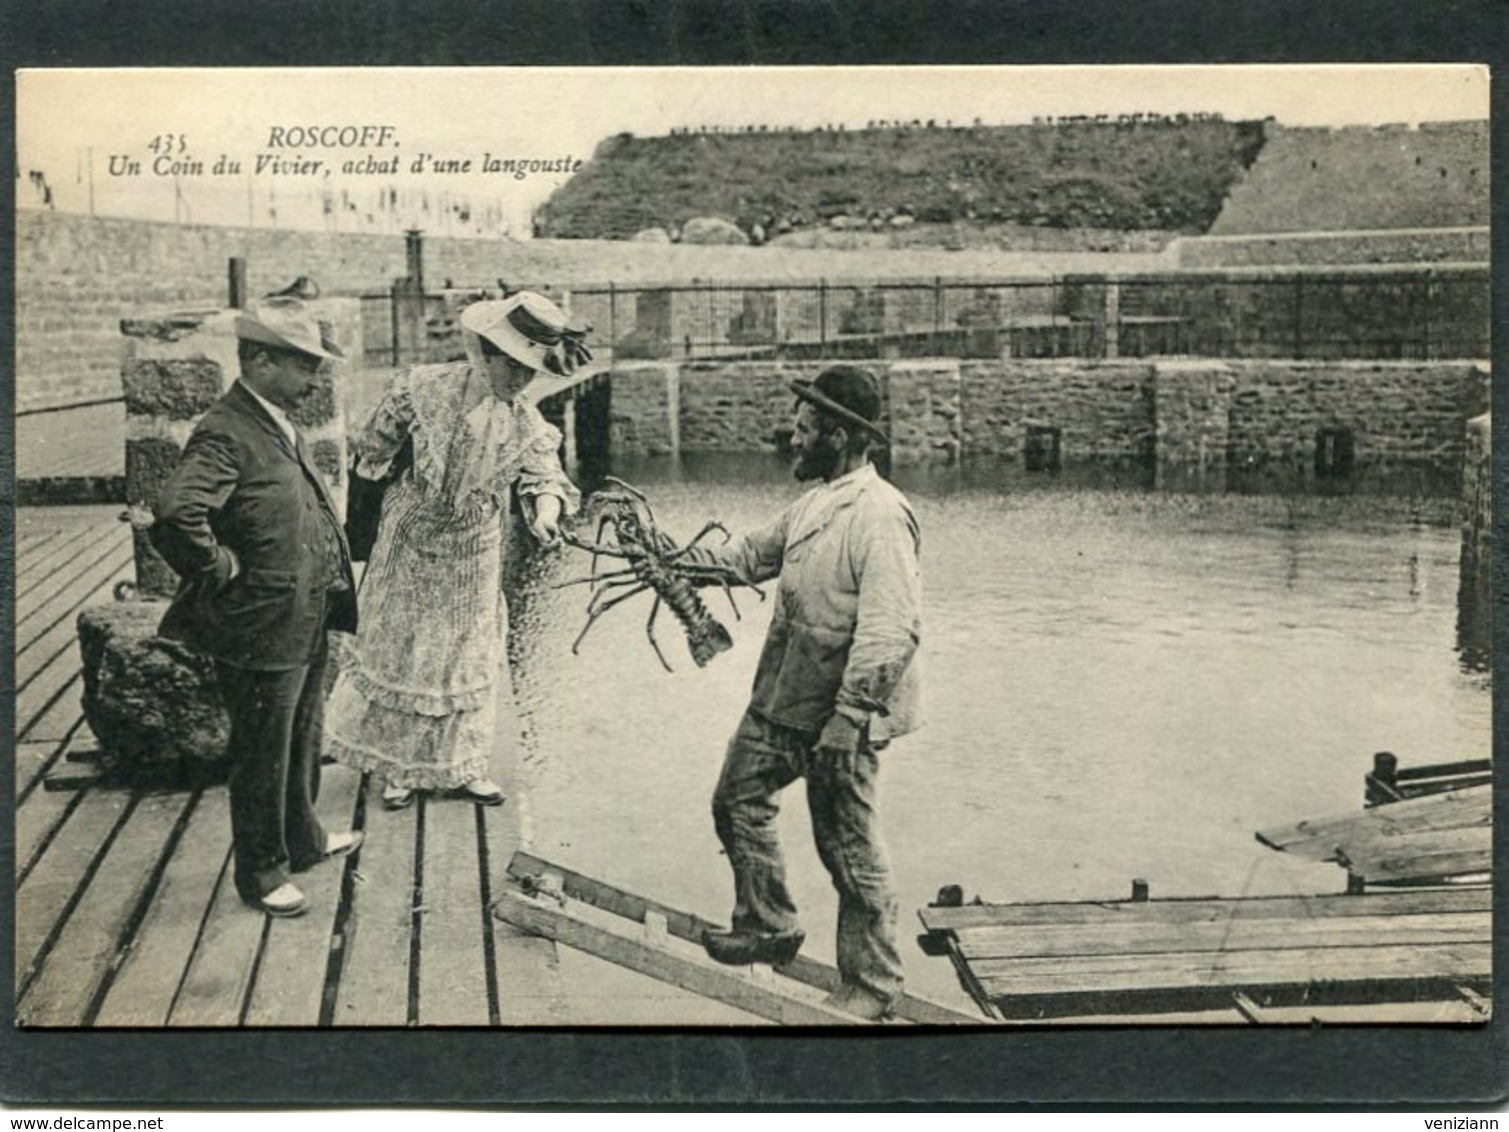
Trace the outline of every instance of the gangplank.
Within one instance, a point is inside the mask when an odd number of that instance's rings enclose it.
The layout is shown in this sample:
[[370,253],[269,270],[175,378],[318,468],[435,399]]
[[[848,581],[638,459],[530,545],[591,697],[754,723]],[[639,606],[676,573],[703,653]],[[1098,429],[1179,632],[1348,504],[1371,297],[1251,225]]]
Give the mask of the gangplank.
[[[493,906],[493,915],[516,928],[580,950],[672,985],[722,1002],[759,1017],[785,1025],[818,1026],[860,1024],[853,1016],[824,1004],[822,998],[840,985],[835,968],[800,955],[789,964],[776,967],[726,967],[709,960],[699,944],[705,930],[723,930],[720,925],[596,880],[520,850],[511,858],[503,893]],[[898,1004],[894,1021],[905,1024],[938,1025],[981,1025],[988,1020],[909,994]]]

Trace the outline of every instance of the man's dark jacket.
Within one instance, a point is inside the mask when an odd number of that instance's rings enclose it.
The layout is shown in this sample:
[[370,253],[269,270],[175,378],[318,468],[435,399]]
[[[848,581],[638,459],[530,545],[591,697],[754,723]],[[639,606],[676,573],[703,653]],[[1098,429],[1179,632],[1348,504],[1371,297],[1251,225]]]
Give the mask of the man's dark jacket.
[[[249,391],[237,382],[201,419],[185,448],[179,465],[164,486],[150,540],[182,581],[159,630],[162,636],[178,639],[227,664],[252,670],[289,670],[309,662],[321,635],[327,628],[354,632],[356,621],[355,591],[349,553],[332,499],[302,442],[296,447]],[[345,585],[331,593],[332,572],[323,552],[332,529],[339,546],[339,562],[334,573]],[[232,579],[232,557],[232,551],[240,569]]]

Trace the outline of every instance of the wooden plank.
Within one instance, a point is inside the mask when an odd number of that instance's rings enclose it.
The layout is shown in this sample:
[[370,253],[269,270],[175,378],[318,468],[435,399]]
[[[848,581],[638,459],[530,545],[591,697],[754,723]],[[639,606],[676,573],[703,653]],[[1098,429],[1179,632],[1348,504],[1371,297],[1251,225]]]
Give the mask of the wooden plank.
[[1398,767],[1395,773],[1395,782],[1414,782],[1423,780],[1454,777],[1481,773],[1491,771],[1492,761],[1488,759],[1473,759],[1446,763],[1426,764]]
[[1462,1000],[1474,1013],[1482,1018],[1491,1018],[1491,998],[1474,990],[1469,987],[1459,986],[1454,988]]
[[410,969],[412,938],[418,894],[415,887],[416,842],[418,829],[417,806],[398,812],[385,811],[380,802],[381,782],[374,777],[369,783],[364,818],[366,836],[353,886],[352,903],[346,924],[346,940],[334,1010],[335,1026],[404,1026],[411,1018]]
[[1342,863],[1354,866],[1360,861],[1385,857],[1402,859],[1412,855],[1427,856],[1448,853],[1462,853],[1485,852],[1491,849],[1493,831],[1490,824],[1484,823],[1437,830],[1425,830],[1402,837],[1384,835],[1364,838],[1348,843],[1340,859]]
[[1300,951],[1180,952],[1125,956],[1057,956],[1049,958],[993,959],[973,962],[970,966],[989,995],[996,999],[1040,995],[1073,995],[1112,992],[1148,992],[1194,988],[1219,989],[1300,986],[1327,983],[1354,984],[1360,989],[1381,987],[1390,983],[1415,983],[1432,980],[1469,982],[1490,977],[1492,946],[1488,942],[1416,946],[1353,946]]
[[[301,917],[270,921],[267,939],[243,1023],[250,1026],[314,1026],[319,1024],[335,924],[341,898],[343,877],[351,858],[340,858],[322,863],[293,878],[311,904],[308,912]],[[334,764],[323,769],[319,807],[321,820],[328,831],[339,832],[351,829],[362,776],[349,768]]]
[[134,566],[133,550],[128,529],[109,535],[48,575],[44,584],[36,587],[27,596],[16,603],[16,642],[21,643],[29,641],[85,601],[112,576],[125,567]]
[[425,1026],[488,1025],[490,1014],[484,944],[486,910],[481,902],[480,843],[476,805],[466,799],[423,798],[422,849],[418,1024]]
[[[71,744],[83,747],[83,741],[75,738],[82,730],[79,726],[81,720],[75,710],[74,726],[62,739],[38,740],[25,740],[14,745],[14,765],[16,797],[18,809],[29,799],[35,785],[39,785],[49,770],[64,760],[64,752]],[[84,730],[88,744],[92,747],[92,737]],[[16,861],[23,860],[22,855],[18,851]]]
[[222,872],[229,868],[230,828],[228,792],[223,787],[201,792],[184,831],[96,1015],[95,1026],[164,1026],[167,1022],[173,1000],[188,967]]
[[1411,853],[1401,856],[1381,856],[1374,858],[1365,858],[1349,865],[1350,871],[1362,877],[1367,884],[1385,884],[1418,881],[1457,876],[1487,876],[1492,870],[1492,846],[1488,845],[1475,850],[1443,850],[1426,853]]
[[[47,703],[23,705],[18,697],[15,716],[18,742],[60,742],[67,738],[77,729],[82,718],[82,686],[81,673],[76,662],[71,665],[65,662],[58,665],[58,681]],[[23,715],[23,710],[30,710],[30,715]]]
[[65,648],[47,664],[15,699],[15,715],[18,740],[40,740],[54,737],[61,738],[81,714],[80,700],[83,692],[80,664],[76,649]]
[[646,944],[643,939],[615,932],[602,925],[585,922],[569,909],[546,899],[536,900],[509,886],[495,905],[496,913],[508,923],[689,991],[708,997],[767,1020],[788,1025],[832,1025],[855,1024],[859,1021],[845,1012],[784,993],[775,985],[750,977],[738,968],[720,967],[691,953],[684,955]]
[[27,563],[34,560],[38,554],[54,540],[60,537],[62,533],[58,528],[28,532],[18,532],[16,540],[16,549],[15,566],[18,572],[25,569]]
[[1401,800],[1343,815],[1302,821],[1293,825],[1261,831],[1255,836],[1264,845],[1308,859],[1322,861],[1334,860],[1337,849],[1356,841],[1406,837],[1416,833],[1491,823],[1492,785],[1474,787]]
[[104,559],[93,572],[53,594],[33,611],[25,625],[18,625],[16,633],[16,670],[22,683],[58,652],[61,645],[77,639],[77,618],[81,611],[114,603],[113,588],[119,581],[131,579],[135,573],[127,549]]
[[46,848],[65,823],[75,804],[82,800],[83,795],[44,791],[32,792],[17,809],[15,817],[15,860],[17,880],[24,882]]
[[918,911],[927,930],[945,932],[985,926],[1046,923],[1089,924],[1118,920],[1137,922],[1221,922],[1270,917],[1297,920],[1310,917],[1393,915],[1433,912],[1483,911],[1492,908],[1492,890],[1486,885],[1424,891],[1310,896],[1168,899],[1145,901],[1072,902],[968,905],[960,907],[927,907]]
[[115,582],[132,578],[135,568],[128,562],[116,564],[114,571],[90,591],[69,595],[70,606],[17,653],[18,692],[23,692],[40,671],[61,655],[69,655],[74,665],[82,665],[82,658],[77,645],[76,614],[79,610],[112,601],[111,588]]
[[269,916],[244,904],[235,889],[232,863],[227,858],[192,955],[167,1019],[168,1026],[239,1026],[253,980]]
[[[49,791],[31,791],[18,806],[15,815],[15,864],[17,880],[24,880],[32,869],[43,849],[61,826],[81,795],[55,794]],[[66,740],[61,743],[46,744],[53,751],[55,760],[72,741]]]
[[[595,879],[551,863],[524,851],[514,854],[508,870],[509,876],[517,879],[549,873],[560,876],[565,895],[641,924],[651,915],[663,918],[669,935],[700,945],[704,930],[723,930],[721,926],[697,916],[613,887]],[[896,1012],[899,1017],[921,1024],[978,1024],[981,1019],[907,993],[897,1005]],[[832,992],[842,984],[837,969],[800,955],[795,960],[779,969],[779,974],[826,992]]]
[[[492,914],[488,915],[490,975],[497,1008],[494,1024],[508,1026],[546,1026],[566,1024],[568,995],[555,942],[523,931]],[[507,882],[506,869],[519,847],[526,818],[521,808],[529,803],[519,797],[516,784],[507,777],[519,766],[517,713],[510,689],[500,691],[499,729],[505,754],[494,762],[502,771],[499,784],[511,794],[507,805],[480,809],[484,825],[484,898],[490,910]]]
[[63,930],[47,954],[41,970],[18,1001],[18,1024],[33,1026],[79,1026],[88,1023],[87,1013],[97,992],[120,957],[123,936],[155,882],[163,853],[171,848],[176,825],[190,799],[186,795],[160,795],[141,798],[111,843],[110,849]]
[[1251,1020],[1261,1025],[1360,1025],[1386,1023],[1393,1025],[1455,1025],[1479,1023],[1485,1020],[1465,1002],[1460,1000],[1441,999],[1425,1001],[1351,1004],[1315,1003],[1288,1005],[1266,1005],[1256,1008]]
[[995,958],[1151,954],[1161,952],[1207,952],[1359,946],[1486,942],[1491,938],[1491,914],[1487,911],[1470,913],[1340,917],[1329,919],[1259,919],[1221,923],[1183,923],[1123,922],[1091,925],[1073,924],[994,926],[957,932],[959,952],[971,962]]
[[17,890],[15,900],[17,992],[22,993],[45,957],[43,951],[66,923],[100,855],[107,849],[112,834],[129,809],[130,797],[123,792],[89,792],[81,798]]
[[43,553],[29,560],[24,574],[17,574],[17,599],[45,582],[50,575],[76,555],[98,535],[99,528],[93,525],[84,525],[64,531]]

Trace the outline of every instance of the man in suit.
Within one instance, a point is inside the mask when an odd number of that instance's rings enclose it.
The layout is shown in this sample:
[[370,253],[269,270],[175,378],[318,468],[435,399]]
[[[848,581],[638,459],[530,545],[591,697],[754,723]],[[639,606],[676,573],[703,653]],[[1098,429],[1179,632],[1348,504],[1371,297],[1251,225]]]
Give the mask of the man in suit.
[[345,536],[327,487],[289,416],[317,390],[326,361],[343,355],[322,337],[319,324],[296,298],[270,298],[236,318],[241,378],[203,415],[162,492],[151,533],[153,544],[182,580],[159,631],[213,657],[231,725],[228,755],[235,884],[243,901],[273,916],[297,916],[307,909],[307,899],[289,878],[323,860],[349,853],[361,844],[361,832],[327,832],[316,817],[328,628],[353,632],[356,622],[354,582]]

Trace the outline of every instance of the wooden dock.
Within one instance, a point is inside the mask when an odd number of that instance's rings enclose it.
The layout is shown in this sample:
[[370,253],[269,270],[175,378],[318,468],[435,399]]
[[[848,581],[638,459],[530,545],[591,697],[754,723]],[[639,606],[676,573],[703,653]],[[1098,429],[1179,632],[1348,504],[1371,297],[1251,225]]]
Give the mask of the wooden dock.
[[326,766],[318,809],[329,828],[363,827],[368,839],[356,856],[317,867],[299,878],[312,910],[300,919],[274,920],[244,907],[231,883],[228,799],[223,786],[168,794],[113,788],[90,772],[95,740],[82,718],[80,662],[74,624],[79,610],[110,601],[116,584],[135,577],[129,529],[112,507],[22,508],[17,512],[15,905],[17,1022],[31,1027],[292,1026],[474,1026],[542,1024],[562,1014],[549,946],[489,916],[494,884],[519,842],[514,805],[485,809],[461,800],[427,799],[395,814],[377,804],[376,789],[344,767]]
[[1002,1020],[1160,1017],[1183,1013],[1189,1020],[1253,1022],[1483,1022],[1491,1013],[1492,913],[1491,765],[1481,759],[1400,770],[1393,755],[1384,751],[1364,779],[1364,809],[1256,833],[1260,844],[1316,861],[1337,863],[1347,871],[1347,893],[1274,897],[1149,900],[1146,886],[1134,881],[1132,899],[1106,902],[965,905],[957,888],[922,912],[925,950],[951,958],[965,988],[988,1013]]
[[1374,770],[1365,776],[1365,809],[1257,832],[1257,840],[1265,846],[1313,861],[1335,863],[1347,870],[1349,891],[1360,892],[1371,886],[1405,886],[1450,883],[1488,883],[1493,868],[1491,762],[1476,760],[1399,769],[1391,752],[1376,754]]
[[1479,887],[1349,895],[973,905],[925,908],[920,914],[933,949],[951,958],[966,988],[992,1017],[1010,1021],[1164,1020],[1262,1023],[1330,1021],[1484,1021],[1491,989],[1491,888]]

